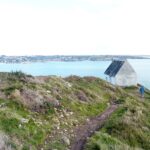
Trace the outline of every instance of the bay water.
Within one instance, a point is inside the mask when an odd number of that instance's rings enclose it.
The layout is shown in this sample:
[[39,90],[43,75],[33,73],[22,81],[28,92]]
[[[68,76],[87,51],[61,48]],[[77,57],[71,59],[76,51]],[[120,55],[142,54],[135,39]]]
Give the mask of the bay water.
[[[103,79],[105,79],[104,71],[105,71],[111,62],[112,61],[84,61],[64,62],[57,62],[53,61],[51,62],[44,62],[30,63],[10,64],[0,63],[0,72],[23,71],[22,72],[36,76],[40,76],[40,75],[44,76],[51,75],[55,75],[59,76],[64,77],[72,75],[75,75],[83,77],[84,76],[92,76],[99,77]],[[136,72],[137,72],[138,78],[138,83],[142,84],[146,87],[150,89],[150,59],[132,59],[128,60],[133,67]]]

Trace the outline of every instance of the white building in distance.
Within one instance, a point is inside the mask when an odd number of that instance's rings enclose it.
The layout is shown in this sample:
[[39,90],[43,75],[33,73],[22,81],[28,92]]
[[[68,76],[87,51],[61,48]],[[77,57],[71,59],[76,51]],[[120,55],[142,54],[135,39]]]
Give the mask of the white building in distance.
[[108,77],[109,77],[111,83],[115,84],[116,85],[125,87],[128,86],[133,86],[137,85],[137,75],[135,71],[128,61],[127,60],[123,61],[117,60],[113,60],[109,67],[106,70],[104,74]]

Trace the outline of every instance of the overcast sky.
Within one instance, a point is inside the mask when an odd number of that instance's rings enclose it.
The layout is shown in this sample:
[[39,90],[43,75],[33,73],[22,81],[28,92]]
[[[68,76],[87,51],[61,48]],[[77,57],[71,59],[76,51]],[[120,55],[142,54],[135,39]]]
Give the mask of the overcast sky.
[[69,55],[76,54],[80,55],[89,54],[116,54],[139,55],[141,54],[146,55],[150,55],[150,0],[0,0],[0,55],[4,54],[7,55],[49,55],[60,54]]

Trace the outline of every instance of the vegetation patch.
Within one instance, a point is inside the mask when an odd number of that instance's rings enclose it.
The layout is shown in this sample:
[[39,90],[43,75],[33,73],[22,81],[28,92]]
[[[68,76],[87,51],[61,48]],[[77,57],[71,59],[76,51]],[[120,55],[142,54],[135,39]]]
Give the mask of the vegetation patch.
[[[146,99],[143,101],[139,101],[138,99],[134,99],[129,96],[128,96],[117,111],[108,119],[102,130],[90,139],[88,144],[87,145],[87,150],[91,149],[92,150],[92,147],[97,147],[97,149],[112,149],[116,150],[121,149],[140,149],[149,150],[150,148],[150,118],[148,112],[150,108],[149,100],[148,102]],[[109,142],[111,145],[111,140],[105,140],[101,138],[103,134],[112,139],[116,139],[119,143],[113,143],[115,144],[109,146]]]
[[14,72],[10,73],[0,73],[0,78],[1,82],[0,89],[0,131],[6,138],[2,140],[7,150],[10,145],[12,149],[21,149],[25,150],[30,149],[34,150],[39,149],[50,149],[65,150],[70,148],[70,144],[73,140],[75,135],[75,129],[90,119],[100,114],[113,103],[117,103],[119,106],[118,110],[107,120],[101,131],[97,132],[94,136],[89,139],[86,149],[90,150],[95,150],[99,149],[106,150],[136,149],[136,148],[148,150],[150,149],[150,112],[149,114],[150,106],[150,101],[149,103],[150,94],[149,90],[146,91],[145,96],[141,101],[138,91],[138,87],[133,87],[123,88],[112,85],[98,78],[92,77],[85,77],[71,76],[66,78],[62,78],[54,76],[42,77],[33,77],[20,72]]

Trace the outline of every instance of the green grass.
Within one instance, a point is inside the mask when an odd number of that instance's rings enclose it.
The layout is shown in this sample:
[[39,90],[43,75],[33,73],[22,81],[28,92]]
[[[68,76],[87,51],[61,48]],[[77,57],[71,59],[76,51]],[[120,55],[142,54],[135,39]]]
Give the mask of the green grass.
[[[37,78],[32,82],[34,77],[28,76],[21,72],[13,72],[11,73],[0,73],[0,77],[3,81],[0,88],[0,131],[8,136],[10,142],[14,149],[21,149],[25,150],[32,149],[34,150],[43,148],[44,149],[51,149],[64,150],[69,147],[62,142],[62,135],[65,134],[72,140],[71,131],[75,129],[77,125],[84,123],[89,118],[94,117],[101,113],[109,106],[112,101],[120,105],[119,109],[108,119],[102,130],[92,137],[90,138],[86,148],[89,150],[114,150],[135,149],[139,148],[148,150],[150,147],[150,136],[149,132],[150,128],[150,104],[149,100],[150,94],[148,90],[145,96],[145,100],[140,102],[140,99],[137,87],[129,87],[124,89],[111,85],[100,79],[92,77],[87,77],[81,78],[76,76],[72,76],[64,79],[54,76],[48,77],[41,82],[36,82]],[[26,106],[23,101],[21,93],[22,89],[30,89],[30,94],[34,101],[34,92],[38,93],[39,99],[43,96],[43,103],[38,104],[38,111]],[[51,103],[52,100],[57,100],[61,105],[56,107]],[[12,96],[17,89],[19,97]],[[72,112],[72,115],[67,116],[64,112]],[[28,120],[27,122],[21,122],[22,118]],[[60,129],[56,130],[56,125],[59,124]],[[27,79],[32,78],[32,81]]]
[[[72,84],[71,89],[66,86],[66,80],[56,77],[50,77],[48,81],[44,84],[38,84],[30,82],[23,83],[22,78],[26,78],[26,76],[19,72],[15,72],[7,75],[9,80],[5,80],[3,88],[0,90],[7,96],[11,95],[17,88],[20,92],[22,88],[29,88],[34,91],[35,90],[41,93],[46,93],[47,90],[51,91],[51,97],[56,98],[61,97],[60,101],[61,105],[58,109],[58,114],[64,111],[62,110],[67,110],[72,111],[74,115],[70,117],[71,118],[66,117],[61,120],[59,120],[61,124],[60,126],[61,130],[69,130],[74,128],[73,122],[76,120],[80,123],[85,121],[88,117],[92,117],[98,114],[104,110],[107,106],[108,100],[104,99],[102,100],[100,91],[101,91],[99,84],[95,80],[91,84],[84,79],[80,79],[81,83],[69,83]],[[46,147],[51,146],[60,150],[63,144],[64,150],[67,146],[62,143],[61,137],[58,139],[59,135],[57,132],[53,140],[48,143],[47,146],[44,143],[46,139],[51,132],[55,125],[52,118],[57,118],[55,112],[54,108],[52,104],[48,102],[44,102],[43,106],[40,106],[43,111],[38,113],[26,108],[22,102],[21,104],[21,100],[13,99],[1,99],[0,104],[4,105],[0,110],[0,130],[7,134],[12,139],[11,142],[12,144],[16,145],[17,148],[28,149],[31,147],[35,149],[40,146],[41,147]],[[85,102],[81,102],[76,95],[76,91],[83,91],[89,100],[89,101]],[[23,118],[28,119],[28,123],[22,123],[21,120]],[[63,122],[67,122],[68,125],[64,125]],[[41,121],[41,124],[37,123]]]
[[94,136],[94,137],[91,138],[89,143],[87,144],[86,149],[87,150],[141,150],[138,148],[134,147],[134,148],[129,146],[129,145],[126,144],[116,138],[113,137],[106,133],[101,132],[97,132]]
[[71,110],[77,113],[77,116],[80,116],[78,115],[85,117],[83,116],[87,117],[88,116],[92,117],[97,115],[101,112],[102,112],[107,108],[107,104],[105,103],[96,103],[92,104],[94,103],[89,104],[77,102],[72,102],[69,107],[70,109]]
[[[136,96],[133,98],[129,96],[128,96],[123,102],[118,110],[109,118],[100,132],[99,132],[90,139],[87,145],[86,150],[91,150],[95,149],[92,147],[96,147],[96,149],[102,149],[107,150],[111,149],[115,150],[122,149],[138,149],[149,150],[150,148],[150,116],[149,112],[150,108],[150,103],[149,99],[141,100],[139,100],[138,96],[136,100]],[[112,143],[111,139],[116,139],[119,143]],[[103,135],[107,135],[107,139],[103,140]],[[123,148],[124,146],[128,146],[128,148]],[[132,88],[130,89],[134,90],[138,89]],[[109,147],[112,146],[112,148]]]
[[[43,119],[41,115],[39,114],[35,114],[32,112],[23,107],[23,105],[12,100],[2,100],[1,98],[0,103],[1,104],[6,104],[3,106],[5,107],[0,109],[0,129],[8,135],[10,135],[12,139],[11,142],[14,143],[16,142],[12,140],[14,136],[16,140],[17,138],[21,143],[25,143],[25,145],[32,145],[32,147],[36,149],[36,147],[44,142],[46,136],[46,132],[50,132],[49,131],[51,128],[51,126],[43,123]],[[26,123],[21,122],[22,117],[23,118],[28,119],[28,122]],[[37,123],[33,120],[40,121],[41,121],[42,125],[37,124]],[[31,118],[34,118],[34,120],[33,119]]]
[[7,96],[10,95],[11,95],[11,93],[17,89],[18,90],[22,89],[23,85],[19,83],[18,84],[16,83],[3,89],[2,90]]

